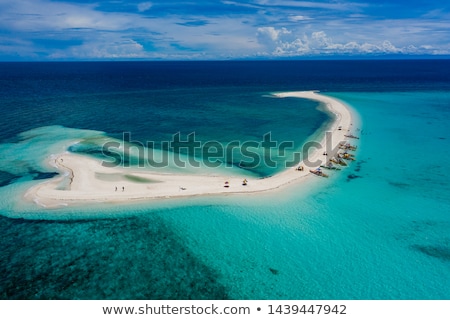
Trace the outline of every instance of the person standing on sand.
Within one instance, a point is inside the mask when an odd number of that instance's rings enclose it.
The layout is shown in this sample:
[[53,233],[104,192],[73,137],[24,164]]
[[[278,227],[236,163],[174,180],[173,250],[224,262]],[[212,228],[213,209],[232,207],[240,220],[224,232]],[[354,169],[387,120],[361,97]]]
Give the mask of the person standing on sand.
[[122,188],[122,191],[124,191],[124,185]]

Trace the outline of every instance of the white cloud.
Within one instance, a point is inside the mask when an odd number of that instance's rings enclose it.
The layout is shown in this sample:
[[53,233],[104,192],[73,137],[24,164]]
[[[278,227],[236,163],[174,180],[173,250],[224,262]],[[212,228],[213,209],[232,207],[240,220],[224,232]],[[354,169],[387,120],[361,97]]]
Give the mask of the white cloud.
[[65,51],[57,51],[49,57],[58,59],[75,57],[81,59],[115,59],[138,58],[145,58],[147,55],[142,44],[130,39],[119,39],[115,40],[111,39],[112,40],[101,42],[94,41],[90,42],[87,42],[79,46],[75,46]]
[[[263,42],[259,42],[267,49],[259,55],[285,57],[308,55],[316,55],[325,54],[329,55],[342,54],[418,54],[426,52],[434,48],[430,46],[423,46],[419,48],[411,44],[403,47],[397,47],[388,40],[384,40],[377,43],[367,43],[369,42],[359,43],[356,41],[350,41],[341,43],[337,43],[323,31],[317,31],[313,32],[309,35],[304,34],[302,37],[293,37],[293,32],[286,29],[277,29],[273,27],[266,27],[264,28],[259,28],[258,33],[267,35]],[[289,34],[289,38],[284,36]]]
[[287,18],[291,21],[297,22],[300,21],[312,20],[313,19],[307,16],[301,15],[291,15]]
[[67,29],[89,29],[115,31],[123,30],[135,23],[131,15],[110,12],[108,13],[95,10],[95,5],[85,5],[56,2],[52,2],[44,0],[16,0],[2,10],[0,10],[0,27],[4,27],[15,31],[34,32],[51,31],[49,32],[61,31]]
[[262,6],[277,7],[281,6],[284,7],[302,8],[315,9],[321,9],[341,11],[345,11],[347,10],[352,11],[356,11],[362,8],[367,6],[367,4],[353,2],[331,1],[327,2],[309,1],[287,0],[256,0],[252,2]]
[[321,47],[325,48],[331,46],[333,46],[332,41],[331,39],[327,37],[326,33],[323,31],[319,31],[317,32],[313,32],[311,36],[311,41],[314,46],[315,44],[315,47]]
[[384,41],[383,42],[382,47],[384,51],[384,52],[389,53],[400,53],[402,50],[395,47],[390,41],[386,40]]
[[290,34],[291,32],[286,29],[287,28],[276,29],[273,27],[261,27],[257,29],[258,35],[263,37],[267,37],[273,41],[274,41],[278,40],[280,35],[286,34]]
[[143,3],[139,3],[137,7],[138,7],[139,12],[144,12],[149,10],[153,5],[151,2],[141,2]]
[[[229,13],[209,15],[195,12],[146,17],[136,11],[144,12],[152,8],[152,3],[145,1],[135,5],[136,13],[102,11],[103,5],[45,0],[0,0],[0,32],[5,39],[0,41],[0,58],[3,52],[11,55],[15,50],[24,56],[34,57],[35,53],[42,57],[61,58],[71,58],[158,57],[188,59],[193,58],[212,59],[224,57],[238,58],[262,56],[293,56],[331,54],[450,54],[449,20],[425,17],[410,19],[374,19],[357,11],[349,11],[350,2],[333,1],[323,2],[280,0],[261,0],[249,1],[245,4],[231,0],[223,0],[222,4],[247,7],[241,12],[235,8],[239,13]],[[208,21],[208,23],[189,27],[182,25],[187,21]],[[45,47],[45,39],[51,39],[54,46]],[[62,43],[58,50],[54,50],[59,39]],[[441,12],[432,12],[433,17],[440,16]],[[12,41],[22,39],[22,44]],[[364,8],[356,4],[354,8]]]

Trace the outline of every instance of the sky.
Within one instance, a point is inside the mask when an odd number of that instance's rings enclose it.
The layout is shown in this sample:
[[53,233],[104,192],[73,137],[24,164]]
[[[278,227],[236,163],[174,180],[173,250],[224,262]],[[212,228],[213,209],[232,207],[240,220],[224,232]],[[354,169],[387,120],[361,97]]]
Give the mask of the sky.
[[203,0],[197,1],[163,0],[140,1],[128,0],[93,1],[79,0],[0,0],[0,60],[6,61],[15,60],[139,60],[212,60],[235,59],[280,59],[314,57],[343,57],[418,56],[442,57],[450,54],[450,0],[331,0],[309,1],[283,0],[254,0],[246,1],[224,0]]

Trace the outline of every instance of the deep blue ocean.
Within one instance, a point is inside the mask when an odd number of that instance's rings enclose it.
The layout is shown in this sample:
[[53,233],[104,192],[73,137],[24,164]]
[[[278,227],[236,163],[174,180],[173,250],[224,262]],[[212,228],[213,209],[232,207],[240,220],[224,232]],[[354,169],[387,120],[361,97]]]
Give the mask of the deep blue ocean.
[[[0,234],[0,299],[450,299],[450,175],[447,165],[450,154],[450,60],[374,61],[238,61],[208,62],[96,62],[0,63]],[[163,200],[125,205],[100,204],[53,209],[45,209],[25,201],[23,196],[28,188],[57,174],[46,164],[50,155],[67,150],[98,158],[101,143],[110,139],[120,139],[125,131],[136,141],[154,141],[156,150],[178,132],[183,136],[193,132],[200,141],[260,141],[268,131],[276,141],[294,141],[296,150],[323,130],[331,119],[319,103],[302,99],[273,99],[272,92],[316,90],[345,102],[355,110],[361,127],[357,160],[351,166],[327,179],[319,179],[310,185],[297,185],[272,193]],[[265,177],[281,171],[282,167],[240,168],[233,161],[229,172]]]

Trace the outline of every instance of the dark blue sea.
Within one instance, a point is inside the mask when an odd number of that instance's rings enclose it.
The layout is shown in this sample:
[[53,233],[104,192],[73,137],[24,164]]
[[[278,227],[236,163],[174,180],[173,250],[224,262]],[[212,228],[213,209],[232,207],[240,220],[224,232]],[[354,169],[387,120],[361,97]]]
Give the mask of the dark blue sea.
[[[0,63],[0,234],[0,299],[450,299],[450,174],[446,165],[450,155],[450,60],[338,61],[117,62],[62,62]],[[99,143],[108,139],[121,139],[125,131],[136,141],[152,141],[159,150],[179,132],[183,138],[194,132],[197,139],[225,144],[231,141],[260,141],[267,132],[277,141],[293,141],[296,150],[326,127],[332,118],[318,102],[301,99],[273,99],[272,92],[316,90],[345,102],[357,113],[362,126],[356,162],[341,172],[312,186],[292,187],[281,193],[190,198],[124,205],[103,204],[55,209],[45,209],[23,199],[27,189],[58,174],[46,165],[51,155],[65,150],[100,158]],[[229,170],[243,170],[257,177],[266,177],[285,169],[280,166],[272,168],[263,165],[252,168],[240,168],[235,160]]]

